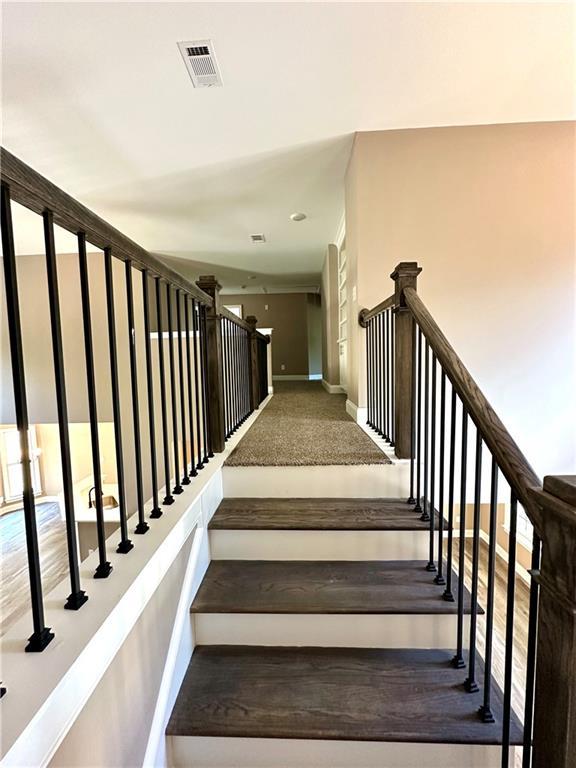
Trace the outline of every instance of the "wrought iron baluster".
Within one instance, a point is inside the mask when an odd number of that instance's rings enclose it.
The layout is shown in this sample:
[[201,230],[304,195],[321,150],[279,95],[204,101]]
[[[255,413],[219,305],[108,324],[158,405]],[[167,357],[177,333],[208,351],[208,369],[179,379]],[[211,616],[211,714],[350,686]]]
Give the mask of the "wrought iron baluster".
[[[423,521],[430,521],[429,477],[429,470],[428,466],[429,460],[429,401],[430,397],[429,386],[429,343],[426,339],[424,357],[425,355],[424,392],[424,437],[423,496],[423,509],[421,519]],[[432,517],[434,513],[432,509]]]
[[137,371],[136,338],[134,315],[132,272],[131,260],[125,261],[126,281],[127,313],[128,323],[129,347],[133,424],[133,430],[135,461],[138,522],[134,532],[138,534],[144,534],[150,529],[145,520],[144,513],[143,476],[142,472],[139,397]]
[[489,535],[488,556],[486,616],[484,678],[483,703],[479,710],[480,717],[483,722],[491,723],[495,721],[491,708],[492,664],[494,609],[496,550],[497,522],[498,478],[498,467],[496,461],[492,456],[489,525]]
[[507,588],[506,613],[505,648],[503,702],[502,756],[501,768],[508,768],[510,755],[511,700],[512,690],[514,643],[515,581],[516,577],[515,573],[517,538],[517,499],[513,491],[511,492],[508,551]]
[[115,306],[112,253],[110,248],[104,248],[104,257],[108,328],[111,390],[113,411],[118,497],[121,538],[116,550],[119,553],[125,554],[133,549],[133,545],[128,536],[126,495],[124,469],[121,407],[118,378],[118,367]]
[[18,285],[9,187],[2,183],[0,208],[1,214],[1,229],[7,312],[16,421],[19,437],[23,485],[23,503],[33,628],[33,632],[28,641],[26,652],[41,652],[55,636],[45,624],[37,529],[31,468],[31,459],[29,441],[29,427],[24,363],[21,330]]
[[159,504],[157,470],[156,434],[155,421],[154,393],[152,360],[149,297],[149,285],[148,270],[144,269],[142,273],[142,283],[143,305],[146,367],[148,413],[151,472],[152,494],[153,503],[150,516],[153,520],[159,518],[162,514]]
[[160,379],[161,405],[162,426],[163,440],[163,455],[165,482],[165,496],[163,500],[163,505],[169,505],[175,503],[171,492],[171,486],[169,446],[168,420],[166,394],[165,360],[164,355],[164,340],[162,311],[161,288],[161,283],[160,278],[156,278],[156,302],[158,334],[158,348]]
[[183,329],[181,314],[181,292],[178,288],[176,291],[176,310],[177,320],[179,375],[180,405],[181,419],[183,472],[181,482],[182,486],[190,484],[188,472],[188,467],[186,427],[186,403],[184,377]]
[[529,606],[527,657],[526,663],[527,669],[525,692],[523,753],[522,768],[531,768],[533,723],[534,717],[535,680],[538,622],[539,585],[536,578],[539,572],[541,555],[541,541],[534,530],[533,535],[531,565],[531,578]]
[[462,409],[462,436],[460,490],[459,548],[458,579],[457,600],[458,604],[457,627],[457,650],[452,662],[454,667],[459,668],[465,667],[463,655],[463,622],[464,600],[465,554],[466,497],[467,467],[468,416],[463,404]]
[[422,399],[422,331],[418,327],[418,348],[417,393],[417,418],[416,431],[417,435],[416,448],[416,504],[414,510],[417,514],[423,514],[423,509],[421,503],[421,477],[422,451],[421,449],[422,435],[421,425]]
[[451,405],[450,428],[449,484],[448,503],[448,529],[447,552],[446,579],[446,587],[443,595],[443,599],[449,602],[454,602],[454,598],[452,590],[453,570],[453,539],[454,517],[454,495],[455,473],[455,447],[456,425],[456,391],[452,386]]
[[172,491],[173,494],[182,494],[183,490],[180,483],[178,421],[176,395],[175,360],[174,351],[172,303],[171,297],[172,291],[170,283],[166,283],[166,290],[167,309],[168,325],[168,335],[169,357],[170,381],[173,444],[174,466],[174,487]]
[[446,375],[443,369],[441,375],[440,409],[439,440],[439,468],[438,485],[439,489],[438,518],[438,572],[434,580],[437,585],[445,585],[445,580],[443,574],[443,562],[444,524],[444,496],[445,484],[444,480],[445,466],[445,431],[446,409],[445,401],[446,397]]
[[78,610],[89,598],[81,588],[79,572],[74,506],[73,479],[71,461],[67,400],[61,325],[57,262],[55,249],[53,215],[51,211],[44,211],[43,218],[47,277],[50,313],[54,374],[58,419],[66,529],[67,549],[71,591],[64,606],[67,610]]
[[86,234],[79,231],[78,239],[79,265],[83,321],[87,384],[92,457],[94,490],[95,494],[94,505],[96,512],[96,522],[99,563],[93,576],[99,579],[108,577],[112,570],[112,566],[106,559],[106,541],[103,510],[101,473],[96,390],[92,334],[89,281],[86,248]]
[[189,476],[193,477],[197,476],[195,453],[195,440],[194,421],[193,398],[193,380],[194,372],[192,366],[191,346],[190,337],[191,333],[190,312],[190,304],[188,295],[184,294],[184,301],[185,320],[186,338],[186,347],[187,369],[188,373],[187,380],[188,406],[190,440],[191,466]]

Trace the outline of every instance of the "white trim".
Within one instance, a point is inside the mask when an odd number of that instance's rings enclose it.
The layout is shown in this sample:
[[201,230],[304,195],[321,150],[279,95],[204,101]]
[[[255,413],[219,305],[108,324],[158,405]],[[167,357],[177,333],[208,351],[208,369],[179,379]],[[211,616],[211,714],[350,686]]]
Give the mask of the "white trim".
[[233,295],[237,296],[252,295],[268,295],[293,293],[297,294],[306,293],[311,293],[316,294],[320,293],[320,285],[309,285],[305,286],[299,285],[284,285],[282,286],[247,286],[246,288],[230,286],[223,288],[220,292],[220,296]]
[[355,403],[348,399],[347,398],[346,405],[346,410],[349,415],[359,424],[363,424],[366,420],[367,416],[367,408],[363,407],[362,408],[358,407]]
[[273,375],[273,380],[286,381],[297,381],[322,380],[322,374],[311,374],[307,375]]
[[322,384],[325,390],[330,394],[346,394],[342,386],[338,384],[331,384],[322,378]]
[[346,230],[345,223],[346,225],[345,216],[345,211],[343,211],[338,227],[334,242],[340,252],[345,236]]

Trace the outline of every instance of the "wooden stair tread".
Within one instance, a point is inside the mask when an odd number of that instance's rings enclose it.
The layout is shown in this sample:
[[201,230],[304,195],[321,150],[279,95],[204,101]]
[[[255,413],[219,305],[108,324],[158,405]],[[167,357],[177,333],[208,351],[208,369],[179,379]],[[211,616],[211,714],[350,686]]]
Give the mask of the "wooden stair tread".
[[227,498],[222,500],[209,525],[210,529],[247,530],[369,530],[424,531],[429,529],[429,523],[421,521],[411,505],[407,504],[405,500],[385,499],[373,499],[297,498],[293,499],[277,498]]
[[[502,701],[500,691],[493,685],[493,707],[496,723],[488,724],[480,722],[477,712],[482,702],[481,694],[466,693],[462,686],[466,670],[454,670],[450,664],[453,652],[448,650],[250,647],[246,646],[200,646],[195,649],[167,728],[167,735],[182,736],[323,739],[367,741],[469,744],[500,744],[502,728]],[[514,716],[511,725],[512,744],[521,744],[521,727]],[[482,680],[483,671],[480,666],[477,679]]]
[[[211,562],[191,608],[192,613],[228,613],[363,614],[457,614],[457,603],[442,600],[443,588],[433,582],[433,574],[425,570],[426,563],[422,561],[289,561],[253,561],[222,560]],[[470,611],[469,595],[466,590],[465,611]],[[457,583],[454,578],[452,591],[456,593]]]

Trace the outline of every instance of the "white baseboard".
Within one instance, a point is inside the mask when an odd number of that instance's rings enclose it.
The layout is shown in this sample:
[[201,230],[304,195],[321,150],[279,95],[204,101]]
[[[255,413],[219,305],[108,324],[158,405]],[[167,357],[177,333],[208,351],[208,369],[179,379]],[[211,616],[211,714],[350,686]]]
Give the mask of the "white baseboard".
[[346,410],[349,415],[359,424],[365,424],[367,417],[367,408],[363,407],[358,407],[355,403],[348,399],[347,398],[346,405]]
[[345,390],[341,385],[337,384],[332,384],[328,383],[325,379],[322,379],[322,384],[324,388],[328,393],[333,394],[345,394]]
[[273,375],[273,380],[286,381],[302,381],[317,380],[321,380],[322,378],[321,374],[311,374],[309,375]]

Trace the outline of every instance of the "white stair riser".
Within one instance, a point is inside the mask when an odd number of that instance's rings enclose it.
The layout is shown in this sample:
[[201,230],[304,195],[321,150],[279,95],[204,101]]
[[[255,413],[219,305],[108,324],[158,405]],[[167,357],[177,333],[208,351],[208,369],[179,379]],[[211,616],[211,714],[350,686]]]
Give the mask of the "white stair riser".
[[[173,768],[352,768],[447,768],[501,768],[501,748],[493,746],[470,745],[428,744],[313,740],[170,736],[168,740],[170,764]],[[510,749],[510,765],[514,765],[514,749]]]
[[[194,634],[197,645],[229,645],[349,647],[386,648],[451,648],[456,646],[457,615],[438,615],[402,614],[398,615],[272,614],[247,614],[200,613],[192,615]],[[469,617],[465,616],[465,638],[468,634]]]
[[357,498],[407,498],[409,490],[409,462],[404,461],[390,465],[309,466],[253,467],[223,467],[224,496],[228,498],[249,497],[319,498],[324,497]]
[[210,547],[212,559],[285,560],[346,560],[350,561],[369,560],[426,560],[428,556],[429,534],[425,531],[326,531],[218,530],[210,530]]

